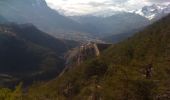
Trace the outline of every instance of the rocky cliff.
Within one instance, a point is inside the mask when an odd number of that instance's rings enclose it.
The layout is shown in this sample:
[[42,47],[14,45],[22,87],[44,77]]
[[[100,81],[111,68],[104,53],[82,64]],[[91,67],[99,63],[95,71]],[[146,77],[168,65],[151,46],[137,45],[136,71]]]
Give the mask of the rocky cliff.
[[65,57],[66,59],[66,64],[65,62],[66,67],[65,70],[69,70],[67,69],[71,68],[76,65],[79,65],[88,59],[90,59],[94,57],[100,56],[101,52],[103,51],[112,45],[112,44],[96,43],[90,42],[86,44],[84,44],[82,45],[69,51],[66,55]]

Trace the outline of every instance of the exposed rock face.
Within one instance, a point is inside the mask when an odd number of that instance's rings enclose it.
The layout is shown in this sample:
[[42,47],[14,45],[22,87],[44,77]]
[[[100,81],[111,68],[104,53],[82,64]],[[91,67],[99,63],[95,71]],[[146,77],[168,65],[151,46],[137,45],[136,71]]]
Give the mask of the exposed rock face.
[[76,57],[77,59],[77,64],[79,65],[80,64],[85,60],[90,57],[99,56],[100,54],[99,47],[98,49],[97,44],[93,43],[95,44],[91,43],[87,43],[89,44],[83,45],[79,48],[79,51]]
[[74,49],[69,51],[66,55],[65,57],[66,59],[66,66],[65,70],[67,70],[72,67],[76,65],[80,65],[82,63],[86,60],[94,57],[100,56],[101,52],[111,46],[111,44],[94,43],[91,42],[88,43],[80,46],[81,47],[74,48]]

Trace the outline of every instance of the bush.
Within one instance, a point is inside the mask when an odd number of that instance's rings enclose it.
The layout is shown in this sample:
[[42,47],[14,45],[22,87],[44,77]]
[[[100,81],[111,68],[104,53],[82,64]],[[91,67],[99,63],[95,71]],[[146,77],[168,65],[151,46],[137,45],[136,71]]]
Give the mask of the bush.
[[84,71],[86,79],[87,78],[89,78],[95,76],[99,77],[103,76],[106,72],[108,68],[107,64],[100,60],[94,59],[96,60],[93,60],[89,62],[88,62],[87,66],[86,66]]
[[135,89],[134,92],[135,95],[137,100],[154,100],[154,98],[156,95],[156,87],[157,87],[155,83],[153,81],[149,80],[137,80],[133,82],[134,88]]

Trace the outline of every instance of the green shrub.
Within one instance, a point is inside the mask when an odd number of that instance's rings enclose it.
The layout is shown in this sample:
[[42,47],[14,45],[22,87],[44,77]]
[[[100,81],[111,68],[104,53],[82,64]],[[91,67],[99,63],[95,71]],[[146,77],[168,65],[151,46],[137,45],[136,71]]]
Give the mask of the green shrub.
[[93,60],[89,62],[88,61],[88,65],[85,67],[84,71],[86,79],[87,78],[94,76],[100,77],[104,75],[106,72],[108,68],[107,64],[100,60],[94,59],[96,60]]

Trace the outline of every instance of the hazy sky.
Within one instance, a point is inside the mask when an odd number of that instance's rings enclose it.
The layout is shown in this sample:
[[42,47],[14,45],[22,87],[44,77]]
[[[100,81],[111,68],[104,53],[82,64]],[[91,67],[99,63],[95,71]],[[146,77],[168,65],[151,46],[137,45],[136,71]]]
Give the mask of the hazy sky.
[[49,6],[53,8],[53,9],[57,9],[64,12],[64,13],[69,15],[82,14],[87,14],[96,12],[101,11],[113,10],[114,11],[125,11],[134,10],[140,8],[145,5],[150,5],[155,3],[164,4],[170,3],[170,0],[46,0]]

